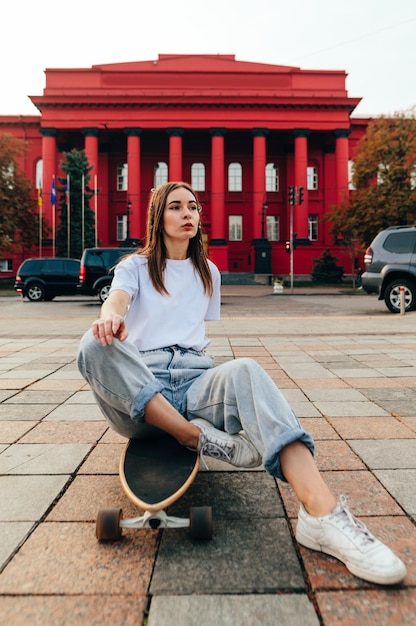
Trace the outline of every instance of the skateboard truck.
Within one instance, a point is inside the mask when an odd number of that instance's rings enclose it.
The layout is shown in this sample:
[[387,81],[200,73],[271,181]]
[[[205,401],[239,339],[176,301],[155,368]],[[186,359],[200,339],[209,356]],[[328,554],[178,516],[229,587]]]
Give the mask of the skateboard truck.
[[119,523],[122,528],[133,528],[137,529],[144,528],[150,528],[154,529],[163,528],[186,528],[190,526],[190,519],[171,516],[169,516],[165,511],[161,510],[155,512],[147,511],[141,516],[134,518],[123,520]]
[[121,538],[122,534],[122,529],[141,529],[148,528],[152,529],[171,528],[189,528],[189,533],[192,539],[212,539],[213,529],[212,511],[211,507],[191,507],[189,518],[185,518],[170,516],[163,510],[153,511],[145,511],[143,515],[134,518],[123,519],[122,509],[100,509],[97,516],[96,525],[96,536],[99,541],[115,541]]

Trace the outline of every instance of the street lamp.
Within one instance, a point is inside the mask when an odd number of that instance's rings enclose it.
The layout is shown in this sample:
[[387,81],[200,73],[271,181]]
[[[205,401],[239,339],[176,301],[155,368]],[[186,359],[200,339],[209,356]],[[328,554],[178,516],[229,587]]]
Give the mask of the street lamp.
[[261,235],[262,239],[265,239],[265,230],[266,214],[268,209],[268,205],[265,201],[262,206],[262,210],[261,215],[262,215],[261,226]]
[[131,206],[132,204],[130,200],[129,199],[127,203],[126,216],[126,239],[129,240],[130,238],[130,222]]

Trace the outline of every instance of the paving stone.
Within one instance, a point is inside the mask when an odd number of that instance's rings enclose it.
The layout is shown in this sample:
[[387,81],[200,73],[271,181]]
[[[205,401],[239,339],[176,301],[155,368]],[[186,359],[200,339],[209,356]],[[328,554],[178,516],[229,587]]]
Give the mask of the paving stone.
[[181,516],[188,516],[190,506],[212,506],[214,521],[218,519],[249,519],[253,517],[266,518],[284,517],[284,512],[275,480],[264,471],[256,472],[200,472],[187,492],[173,505],[169,509],[169,514]]
[[83,404],[69,404],[67,403],[57,407],[50,411],[45,421],[90,421],[92,420],[105,422],[105,420],[102,413],[97,405]]
[[26,435],[20,439],[20,443],[28,444],[47,443],[59,443],[63,444],[76,443],[89,443],[94,444],[98,442],[108,427],[104,422],[92,421],[79,422],[75,421],[63,422],[65,421],[45,421],[38,424]]
[[[95,523],[99,509],[122,509],[124,518],[138,517],[142,512],[129,501],[122,488],[118,474],[114,475],[84,476],[77,476],[48,515],[47,521],[82,522],[91,522]],[[128,533],[138,531],[124,531]]]
[[22,391],[16,394],[12,397],[5,401],[5,404],[23,404],[27,405],[40,404],[60,404],[66,401],[72,394],[71,392],[63,391]]
[[63,489],[70,476],[62,475],[41,475],[26,476],[0,476],[0,499],[1,503],[0,512],[0,521],[35,521],[40,519],[56,498]]
[[0,442],[10,444],[15,442],[25,435],[29,431],[40,423],[36,421],[10,421],[4,420],[1,422],[0,435]]
[[136,626],[143,623],[147,600],[145,595],[130,594],[126,595],[108,594],[104,595],[32,596],[1,596],[0,601],[0,611],[2,622],[11,626],[88,626],[104,626],[112,624],[126,626]]
[[33,526],[33,522],[0,522],[0,533],[1,537],[0,548],[0,570],[6,562],[13,554],[28,535]]
[[0,421],[7,420],[24,420],[22,421],[40,420],[50,413],[53,407],[47,404],[40,405],[20,404],[0,404]]
[[397,501],[403,508],[408,513],[415,517],[416,515],[416,492],[415,488],[416,480],[416,469],[392,469],[390,470],[375,470],[374,473],[388,491]]
[[371,626],[414,626],[416,611],[416,589],[399,590],[395,588],[386,590],[381,589],[338,592],[321,592],[316,595],[316,599],[323,618],[323,623],[332,626],[360,625]]
[[313,403],[321,414],[328,417],[334,417],[375,416],[387,415],[386,411],[370,401],[362,402],[355,402],[319,401]]
[[416,439],[407,439],[409,440],[400,439],[396,440],[392,439],[386,440],[349,440],[348,443],[353,449],[371,469],[391,469],[416,468]]
[[91,444],[13,444],[5,451],[0,456],[0,472],[10,474],[69,474],[75,471],[92,447]]
[[248,594],[244,596],[236,595],[168,596],[159,596],[152,598],[147,626],[171,626],[176,623],[185,626],[212,626],[216,623],[220,626],[276,626],[277,622],[281,626],[320,626],[314,607],[305,594],[269,595],[265,594],[253,595]]
[[96,540],[94,524],[87,523],[52,523],[45,522],[34,531],[0,576],[0,594],[25,594],[76,595],[89,594],[112,595],[137,594],[144,595],[147,591],[152,570],[157,539],[157,531],[139,531],[117,542],[101,543]]
[[244,519],[221,519],[214,521],[214,535],[211,541],[197,541],[190,538],[186,530],[164,530],[150,589],[152,595],[170,594],[243,593],[257,593],[276,592],[280,590],[297,592],[305,590],[305,584],[287,523],[284,519],[260,518]]
[[329,417],[328,420],[335,429],[344,440],[357,439],[396,439],[401,438],[405,439],[414,438],[416,434],[401,421],[392,416],[361,417],[355,416],[353,418],[349,417]]
[[353,389],[326,389],[328,388],[320,389],[315,388],[313,389],[304,389],[304,393],[309,400],[313,402],[323,401],[330,402],[359,402],[366,401],[367,397],[357,390]]

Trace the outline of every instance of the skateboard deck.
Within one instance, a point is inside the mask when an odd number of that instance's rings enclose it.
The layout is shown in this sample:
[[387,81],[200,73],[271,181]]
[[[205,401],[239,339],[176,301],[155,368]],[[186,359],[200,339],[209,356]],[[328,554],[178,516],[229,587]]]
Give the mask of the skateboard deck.
[[168,435],[154,439],[145,439],[129,440],[123,451],[120,461],[119,471],[122,488],[133,504],[144,511],[143,515],[129,519],[123,519],[122,509],[100,509],[96,521],[96,536],[99,541],[114,541],[121,538],[122,529],[161,528],[188,528],[192,539],[211,539],[213,531],[212,514],[212,507],[190,507],[189,518],[169,516],[164,510],[184,494],[196,477],[199,467],[199,454],[181,445],[173,438]]
[[150,511],[155,511],[163,509],[169,506],[179,498],[185,492],[195,479],[199,466],[199,454],[179,444],[173,437],[165,436],[152,439],[133,439],[128,442],[121,457],[119,470],[122,487],[131,501],[140,508]]

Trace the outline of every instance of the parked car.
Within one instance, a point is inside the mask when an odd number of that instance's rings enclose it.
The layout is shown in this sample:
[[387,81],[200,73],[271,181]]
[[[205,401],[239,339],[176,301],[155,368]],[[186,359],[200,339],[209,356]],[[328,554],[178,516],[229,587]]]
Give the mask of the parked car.
[[121,258],[133,252],[137,251],[137,247],[131,248],[122,248],[86,248],[83,252],[81,259],[79,278],[79,282],[77,292],[83,295],[97,295],[102,303],[107,299],[111,285],[115,266]]
[[32,301],[39,301],[43,300],[50,301],[56,296],[67,295],[76,295],[79,278],[80,265],[80,261],[76,259],[62,258],[50,258],[29,258],[22,262],[18,269],[14,286],[16,292]]
[[361,276],[362,286],[367,293],[378,293],[379,299],[384,299],[387,308],[394,313],[400,313],[400,288],[404,287],[404,299],[405,311],[416,310],[416,226],[394,226],[382,231],[377,235],[368,248],[364,257],[365,271]]

